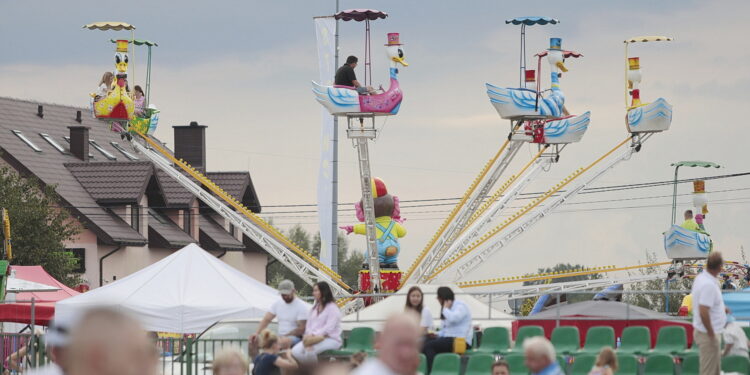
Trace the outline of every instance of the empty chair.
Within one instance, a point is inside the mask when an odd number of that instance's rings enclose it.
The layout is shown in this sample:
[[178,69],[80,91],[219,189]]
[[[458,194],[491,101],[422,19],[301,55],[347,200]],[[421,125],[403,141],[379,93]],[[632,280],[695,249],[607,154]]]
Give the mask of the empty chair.
[[375,333],[374,329],[369,327],[357,327],[352,330],[344,346],[340,349],[327,352],[327,354],[338,356],[349,355],[362,351],[368,352],[372,352],[373,348]]
[[617,353],[618,365],[618,370],[614,373],[617,375],[638,375],[639,371],[638,370],[639,365],[638,360],[635,355],[631,354],[623,353]]
[[466,369],[464,375],[487,375],[489,372],[494,361],[494,358],[492,354],[476,354],[469,357]]
[[505,357],[505,359],[508,363],[511,371],[511,375],[528,375],[529,371],[525,364],[525,358],[523,354],[512,354]]
[[650,375],[674,375],[674,362],[672,357],[668,355],[660,354],[653,354],[647,358],[644,369],[644,373]]
[[489,327],[484,330],[480,345],[475,349],[466,352],[466,355],[483,354],[493,354],[507,352],[510,347],[510,339],[508,329],[504,327]]
[[422,374],[427,375],[427,365],[426,356],[422,353],[419,354],[420,360],[418,370],[418,372]]
[[618,353],[629,354],[641,354],[649,351],[651,344],[651,338],[649,329],[644,326],[630,326],[632,327],[627,327],[623,330],[621,338],[621,344],[617,351]]
[[576,356],[571,368],[570,375],[587,375],[595,365],[596,359],[595,355],[584,354],[584,355]]
[[457,354],[453,353],[440,353],[435,356],[432,367],[430,375],[459,375],[460,369],[460,358]]
[[523,354],[523,342],[528,338],[536,336],[544,336],[544,329],[540,326],[534,325],[532,326],[526,326],[520,327],[513,347],[502,354]]
[[736,355],[731,355],[726,357],[722,358],[721,365],[721,370],[724,372],[734,372],[742,374],[750,374],[750,362],[747,357]]
[[680,326],[666,326],[659,329],[656,343],[653,349],[647,353],[643,353],[646,355],[660,354],[673,355],[679,354],[685,352],[687,347],[687,340],[685,327]]
[[700,371],[700,365],[699,356],[696,352],[696,354],[689,355],[683,358],[681,368],[681,375],[699,375]]
[[551,335],[551,341],[557,353],[566,355],[578,351],[580,348],[580,333],[577,327],[573,326],[561,326],[554,329]]
[[614,348],[615,342],[614,331],[612,327],[606,326],[599,326],[595,327],[592,327],[588,330],[584,347],[577,352],[572,354],[579,355],[587,354],[596,355],[604,347],[608,346]]

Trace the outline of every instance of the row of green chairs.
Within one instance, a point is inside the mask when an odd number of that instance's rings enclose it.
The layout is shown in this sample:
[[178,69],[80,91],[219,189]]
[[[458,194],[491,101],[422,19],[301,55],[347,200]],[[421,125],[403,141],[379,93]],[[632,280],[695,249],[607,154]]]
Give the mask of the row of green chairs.
[[[744,374],[750,374],[750,361],[747,357],[733,355],[722,358],[721,363],[721,370],[724,372],[734,372]],[[700,365],[699,355],[696,354],[685,357],[682,362],[681,369],[681,374],[686,375],[699,375]]]

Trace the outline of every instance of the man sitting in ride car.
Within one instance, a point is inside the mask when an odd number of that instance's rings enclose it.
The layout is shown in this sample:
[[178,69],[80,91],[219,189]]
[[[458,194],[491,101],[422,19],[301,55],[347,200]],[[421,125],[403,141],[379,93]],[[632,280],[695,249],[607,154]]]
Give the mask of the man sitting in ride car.
[[354,70],[358,63],[358,58],[354,55],[347,57],[346,63],[339,68],[338,69],[335,75],[335,79],[334,84],[338,86],[342,86],[355,87],[359,95],[371,95],[376,93],[375,89],[369,86],[365,87],[360,84],[357,79]]
[[700,231],[700,227],[694,219],[692,210],[686,210],[684,214],[685,221],[682,223],[681,227],[688,230],[695,231]]

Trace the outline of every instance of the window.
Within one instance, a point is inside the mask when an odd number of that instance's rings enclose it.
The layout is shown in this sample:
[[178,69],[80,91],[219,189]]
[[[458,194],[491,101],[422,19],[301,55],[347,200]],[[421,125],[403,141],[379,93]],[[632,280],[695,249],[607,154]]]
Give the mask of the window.
[[189,210],[183,210],[183,230],[187,233],[191,235],[192,218],[192,214],[191,210],[187,209]]
[[116,142],[111,142],[112,146],[119,151],[124,155],[130,160],[139,160],[137,159],[139,158],[132,154],[127,151],[121,146]]
[[[65,139],[68,144],[70,144],[70,137],[66,136],[62,137]],[[94,158],[94,155],[91,153],[88,154],[89,158]]]
[[42,152],[42,150],[33,143],[21,133],[21,131],[16,130],[12,130],[13,133],[20,139],[36,152]]
[[229,226],[229,230],[228,230],[232,237],[235,237],[235,227],[234,225],[230,223]]
[[97,142],[93,140],[89,140],[89,144],[92,146],[104,155],[107,159],[112,160],[116,160],[116,157],[111,153],[102,148]]
[[66,249],[66,251],[71,252],[77,261],[76,268],[71,271],[74,273],[86,273],[85,262],[85,248],[73,248],[71,249]]
[[61,153],[65,154],[69,153],[58,143],[49,135],[45,133],[40,133],[40,136],[47,141],[50,145]]
[[140,232],[140,206],[136,205],[131,205],[131,227],[137,231]]

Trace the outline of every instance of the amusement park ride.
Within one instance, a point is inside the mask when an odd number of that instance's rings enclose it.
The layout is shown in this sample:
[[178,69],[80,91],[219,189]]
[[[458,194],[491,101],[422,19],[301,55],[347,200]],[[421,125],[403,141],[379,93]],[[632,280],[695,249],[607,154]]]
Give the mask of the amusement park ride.
[[[641,101],[640,58],[628,56],[628,47],[635,43],[668,41],[672,38],[651,36],[632,38],[625,41],[626,91],[626,138],[589,164],[578,169],[495,226],[491,227],[528,184],[558,161],[561,153],[568,144],[580,142],[590,123],[590,112],[572,116],[567,109],[559,78],[567,71],[565,59],[582,57],[580,53],[563,49],[561,38],[551,38],[548,49],[537,54],[537,70],[526,69],[525,34],[527,26],[557,24],[557,19],[543,17],[520,17],[505,22],[521,26],[520,87],[504,87],[486,84],[488,98],[502,119],[510,120],[510,132],[499,150],[485,166],[421,253],[403,276],[397,267],[398,239],[407,233],[401,223],[398,198],[391,195],[383,181],[372,176],[368,143],[377,137],[376,117],[397,115],[403,98],[398,79],[399,67],[407,66],[399,33],[388,33],[385,48],[389,66],[390,87],[380,93],[362,96],[354,87],[328,86],[312,83],[314,98],[333,115],[347,118],[347,134],[358,154],[362,198],[356,206],[358,219],[364,223],[341,228],[367,236],[367,267],[361,271],[358,289],[352,288],[335,272],[285,237],[281,232],[256,215],[194,168],[175,157],[151,136],[158,122],[156,109],[138,117],[134,115],[133,99],[127,89],[128,45],[131,40],[118,40],[115,60],[117,73],[108,94],[93,104],[93,113],[105,123],[120,122],[126,131],[135,136],[133,147],[306,282],[327,281],[347,313],[375,300],[356,298],[357,293],[396,291],[407,283],[455,282],[462,288],[489,287],[532,280],[544,280],[577,275],[582,272],[610,272],[666,265],[670,262],[621,268],[609,267],[573,272],[473,281],[465,280],[470,273],[531,227],[623,161],[629,160],[652,135],[669,129],[672,118],[672,106],[662,97],[648,104]],[[688,232],[673,224],[665,236],[665,249],[669,258],[695,267],[711,248],[707,234]],[[366,27],[365,54],[365,85],[369,84],[367,72],[371,69],[369,21],[387,18],[387,13],[369,9],[353,9],[336,13],[337,20],[364,22]],[[551,290],[574,290],[606,286],[614,280],[601,280],[525,287],[505,293],[511,298],[536,295]],[[524,143],[535,144],[538,152],[517,172],[513,174],[490,195],[492,188],[504,173]],[[89,29],[134,31],[133,25],[116,22],[103,22],[84,26]],[[550,88],[541,90],[541,69],[545,58],[549,66]],[[619,282],[644,281],[654,275],[615,280]],[[706,201],[696,198],[696,204],[703,210]]]

